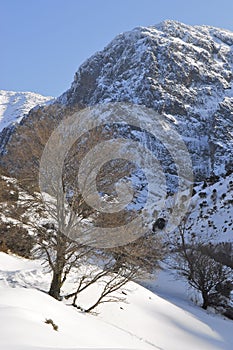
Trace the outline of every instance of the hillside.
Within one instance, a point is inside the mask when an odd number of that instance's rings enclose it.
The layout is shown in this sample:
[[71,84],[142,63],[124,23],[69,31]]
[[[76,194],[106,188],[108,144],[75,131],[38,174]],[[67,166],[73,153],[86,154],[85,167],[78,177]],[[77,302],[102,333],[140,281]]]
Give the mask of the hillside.
[[[174,350],[187,349],[194,350],[198,349],[213,350],[231,350],[232,322],[217,316],[209,314],[190,303],[186,295],[186,286],[181,282],[175,281],[173,276],[164,271],[158,281],[151,283],[150,288],[154,290],[154,293],[136,284],[131,283],[127,288],[126,303],[119,303],[104,304],[98,309],[99,315],[87,315],[73,308],[55,300],[39,290],[47,288],[47,276],[40,265],[40,261],[30,261],[0,253],[0,295],[1,299],[0,342],[0,347],[6,350],[47,350],[55,347],[60,350],[95,348],[102,349],[139,349],[148,350],[153,349]],[[54,331],[50,324],[45,324],[45,319],[52,319],[58,327],[58,331]]]

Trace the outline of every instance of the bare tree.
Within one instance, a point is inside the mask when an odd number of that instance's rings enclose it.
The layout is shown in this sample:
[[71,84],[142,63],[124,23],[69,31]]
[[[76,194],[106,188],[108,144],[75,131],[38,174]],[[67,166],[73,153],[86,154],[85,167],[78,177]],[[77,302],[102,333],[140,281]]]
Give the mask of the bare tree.
[[[94,284],[98,282],[98,293],[99,293],[95,302],[84,311],[86,312],[90,312],[100,304],[104,302],[120,301],[123,299],[112,295],[113,292],[116,291],[129,282],[133,278],[136,273],[138,277],[138,272],[132,270],[132,268],[128,269],[124,265],[116,272],[114,271],[114,267],[116,263],[115,259],[109,255],[107,258],[105,253],[101,251],[100,256],[102,262],[101,266],[93,265],[87,267],[87,273],[81,273],[77,285],[76,290],[70,294],[66,295],[66,299],[73,298],[72,305],[79,308],[84,309],[78,305],[77,306],[78,295]],[[108,296],[111,294],[111,297]],[[96,262],[99,263],[100,261]]]
[[[36,211],[41,210],[38,215],[34,213],[33,218],[24,218],[35,232],[36,242],[35,255],[43,259],[49,267],[52,273],[51,283],[48,294],[59,300],[61,296],[61,289],[72,268],[78,268],[88,255],[95,256],[96,252],[92,241],[99,238],[93,237],[91,224],[94,219],[97,224],[104,221],[106,232],[104,239],[109,239],[108,231],[113,223],[118,230],[120,218],[129,220],[134,215],[133,211],[125,210],[120,211],[118,216],[114,211],[115,223],[112,222],[112,215],[103,215],[96,209],[93,216],[93,209],[87,205],[86,197],[93,198],[93,184],[87,181],[92,173],[96,174],[99,164],[98,158],[108,159],[109,148],[100,155],[97,149],[89,161],[87,171],[82,169],[82,160],[100,141],[112,139],[115,129],[109,131],[103,126],[95,125],[95,118],[93,118],[93,129],[84,133],[76,142],[77,130],[71,125],[77,125],[76,118],[64,120],[50,137],[47,143],[41,158],[39,181],[42,197],[32,192],[29,197],[24,198],[24,204],[31,208],[35,207]],[[121,281],[126,281],[127,270],[129,280],[136,269],[140,269],[145,265],[151,269],[158,256],[157,251],[152,252],[156,245],[155,242],[151,245],[147,236],[144,241],[140,240],[132,245],[110,249],[106,252],[115,262],[111,268],[105,267],[103,274],[110,274],[115,282],[117,274]],[[111,179],[106,183],[101,177],[109,172],[104,168],[97,185],[99,194],[102,189],[107,194],[119,179],[128,175],[132,166],[123,162],[118,166]],[[83,184],[84,191],[79,190],[77,182],[77,172],[84,180]],[[98,273],[92,276],[87,284],[94,282],[100,278]],[[102,293],[106,296],[107,291],[111,290],[109,283]],[[86,120],[82,120],[82,130],[86,130]],[[48,225],[41,224],[41,217],[45,218]],[[103,248],[99,257],[100,261],[105,253]],[[88,226],[87,231],[82,230],[84,226]],[[81,282],[88,281],[81,276]],[[109,217],[110,225],[105,226]],[[121,143],[117,147],[122,148]],[[90,235],[87,234],[89,228]],[[77,287],[78,292],[81,287]],[[82,197],[85,192],[85,198]]]
[[[145,243],[143,249],[143,239],[141,239],[137,242],[130,243],[126,249],[126,246],[109,250],[109,249],[96,252],[97,258],[97,263],[88,268],[87,274],[80,274],[78,285],[75,291],[67,295],[65,299],[73,298],[72,306],[84,309],[77,305],[78,295],[98,281],[98,291],[99,293],[95,302],[84,311],[89,312],[96,308],[99,304],[108,302],[121,301],[124,299],[118,296],[114,293],[131,281],[137,281],[145,276],[145,274],[150,273],[154,270],[157,265],[158,260],[161,255],[152,254],[152,245],[150,248],[150,255]],[[137,254],[130,254],[130,248],[134,248],[138,247],[138,250]],[[156,259],[148,264],[148,260],[152,257]],[[97,265],[101,260],[101,266]]]
[[40,193],[34,191],[31,187],[31,179],[18,180],[1,176],[0,181],[1,194],[0,192],[0,206],[1,210],[0,221],[0,249],[12,252],[25,257],[32,257],[41,258],[49,268],[52,273],[51,283],[49,289],[49,294],[55,298],[60,300],[60,291],[72,267],[77,267],[92,249],[88,246],[81,244],[71,239],[65,234],[72,225],[70,224],[76,224],[76,217],[72,209],[72,202],[70,210],[71,214],[68,222],[65,222],[67,209],[64,199],[64,194],[58,193],[57,199],[53,199],[53,206],[49,206],[49,210],[45,207],[47,203],[43,201]]
[[66,235],[61,232],[57,231],[55,228],[51,229],[41,228],[43,227],[37,227],[36,240],[37,244],[35,250],[35,256],[43,259],[49,267],[52,273],[52,277],[50,286],[48,294],[55,298],[59,300],[61,297],[61,289],[66,280],[68,275],[72,269],[72,268],[76,268],[83,264],[88,255],[92,249],[88,246],[79,244],[74,241],[69,239]]
[[[83,291],[96,282],[100,281],[102,287],[96,305],[106,300],[112,300],[116,297],[107,298],[110,294],[131,280],[135,280],[140,278],[142,271],[151,272],[156,266],[158,260],[161,256],[162,252],[162,245],[158,238],[150,234],[131,243],[123,246],[99,250],[95,250],[91,245],[79,243],[79,241],[72,238],[73,231],[77,234],[79,225],[82,225],[82,220],[89,216],[90,212],[89,208],[85,205],[84,200],[78,191],[73,188],[72,195],[67,198],[67,193],[63,186],[56,186],[56,182],[52,183],[50,189],[53,189],[52,195],[48,195],[47,200],[43,201],[40,194],[31,190],[30,183],[26,178],[25,181],[17,181],[18,192],[15,201],[14,212],[13,216],[18,218],[18,225],[28,228],[34,232],[33,239],[33,244],[35,242],[34,257],[41,258],[49,268],[52,273],[51,281],[48,293],[53,297],[59,300],[61,297],[61,289],[72,269],[78,269],[81,265],[86,263],[89,258],[96,261],[96,267],[90,270],[87,275],[80,275],[79,281],[76,289],[73,293],[74,300],[73,304],[75,304],[79,293]],[[101,263],[101,268],[97,265]]]
[[72,306],[77,307],[78,295],[98,281],[99,289],[98,287],[99,294],[95,302],[84,311],[88,312],[91,311],[101,303],[117,301],[123,300],[122,297],[117,296],[113,293],[131,281],[137,281],[142,279],[152,273],[158,266],[158,262],[163,256],[162,240],[149,233],[148,235],[126,245],[92,252],[92,263],[95,262],[95,264],[88,268],[87,274],[80,274],[78,284],[75,291],[66,296],[66,299],[73,298]]
[[86,310],[86,312],[90,312],[94,309],[99,305],[103,303],[110,302],[115,302],[124,301],[124,298],[121,298],[118,296],[112,294],[117,291],[127,284],[129,281],[134,279],[135,275],[137,275],[137,271],[132,269],[128,270],[126,270],[122,265],[121,270],[123,271],[118,271],[118,273],[108,273],[106,277],[102,282],[102,289],[100,294],[96,301]]
[[187,225],[187,217],[180,225],[178,229],[178,235],[177,239],[173,240],[172,251],[175,263],[172,263],[172,267],[176,269],[180,275],[186,278],[190,286],[197,290],[201,293],[203,301],[202,306],[203,309],[207,309],[207,307],[213,304],[213,298],[218,293],[219,287],[227,282],[232,277],[232,269],[217,261],[209,255],[209,242],[202,237],[202,240],[197,238],[196,235],[192,234],[190,230],[192,226]]

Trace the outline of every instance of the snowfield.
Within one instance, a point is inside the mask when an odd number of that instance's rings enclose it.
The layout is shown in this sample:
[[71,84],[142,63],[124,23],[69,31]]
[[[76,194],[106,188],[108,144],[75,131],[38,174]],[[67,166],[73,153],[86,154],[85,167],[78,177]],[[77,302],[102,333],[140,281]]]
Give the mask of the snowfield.
[[[166,271],[161,271],[158,279],[147,284],[150,290],[132,282],[128,285],[126,293],[126,302],[102,304],[97,310],[97,315],[85,314],[70,306],[55,300],[42,291],[48,284],[48,276],[40,265],[40,261],[31,261],[0,252],[0,350],[48,350],[55,349],[59,350],[92,349],[130,349],[145,350],[149,349],[172,350],[195,350],[199,349],[210,350],[224,349],[228,350],[232,349],[232,322],[221,317],[202,310],[187,298],[186,287],[183,282],[176,279]],[[51,319],[58,327],[58,331],[53,330],[52,325],[44,323],[46,319]]]

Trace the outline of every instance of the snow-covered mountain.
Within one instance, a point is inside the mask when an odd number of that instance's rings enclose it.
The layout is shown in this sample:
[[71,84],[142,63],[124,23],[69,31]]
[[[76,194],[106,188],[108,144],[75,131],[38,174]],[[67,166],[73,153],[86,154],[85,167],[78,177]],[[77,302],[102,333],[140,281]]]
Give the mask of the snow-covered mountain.
[[51,97],[46,97],[36,93],[30,92],[16,92],[12,91],[0,90],[0,153],[4,152],[5,146],[9,140],[12,133],[19,122],[27,115],[30,110],[36,106],[40,106],[45,105],[52,102],[53,98]]
[[82,106],[117,101],[124,101],[147,106],[163,114],[182,136],[191,153],[196,176],[201,178],[216,174],[224,174],[226,170],[233,168],[232,158],[233,150],[232,132],[233,110],[233,33],[217,28],[205,26],[190,26],[174,21],[165,21],[158,25],[149,27],[140,27],[122,34],[117,37],[102,51],[95,54],[84,63],[76,73],[71,88],[61,96],[60,101],[68,105],[77,104]]
[[[139,27],[129,32],[119,35],[102,51],[95,54],[86,61],[77,71],[70,89],[57,99],[53,105],[31,112],[21,125],[14,130],[10,142],[6,147],[6,151],[1,163],[16,176],[23,173],[23,168],[33,168],[33,164],[38,164],[32,156],[35,152],[39,156],[49,134],[62,118],[75,111],[86,106],[111,102],[128,102],[152,108],[165,116],[167,122],[171,124],[181,135],[190,152],[196,179],[203,180],[211,176],[224,175],[233,169],[233,162],[232,158],[233,150],[232,132],[233,108],[233,33],[225,30],[207,26],[190,26],[174,21],[165,21],[158,25],[147,27]],[[39,145],[40,149],[28,152],[26,148],[30,144]],[[41,134],[46,136],[42,141]],[[40,134],[38,138],[38,128]]]
[[30,92],[16,92],[12,91],[0,90],[0,132],[5,128],[12,124],[19,123],[26,114],[34,107],[38,105],[42,105],[47,102],[52,100],[52,97],[46,97],[36,93]]

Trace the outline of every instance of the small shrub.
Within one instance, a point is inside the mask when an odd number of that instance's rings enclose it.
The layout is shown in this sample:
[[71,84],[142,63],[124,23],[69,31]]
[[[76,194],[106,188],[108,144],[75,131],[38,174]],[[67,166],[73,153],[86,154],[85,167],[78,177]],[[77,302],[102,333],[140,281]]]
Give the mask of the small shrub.
[[34,240],[33,236],[29,235],[28,231],[24,228],[20,226],[15,225],[11,223],[5,223],[0,221],[0,251],[8,252],[9,251],[13,253],[26,258],[30,258],[32,249],[34,244]]
[[58,331],[58,327],[54,322],[52,319],[46,319],[45,322],[47,324],[51,324],[54,330],[57,331]]

